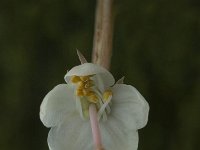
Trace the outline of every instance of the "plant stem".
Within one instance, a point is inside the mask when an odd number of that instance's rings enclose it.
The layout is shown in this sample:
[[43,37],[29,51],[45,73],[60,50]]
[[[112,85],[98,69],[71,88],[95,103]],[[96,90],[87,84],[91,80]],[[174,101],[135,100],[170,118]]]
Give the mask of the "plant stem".
[[[93,47],[92,62],[98,64],[103,67],[109,70],[110,67],[112,47],[113,27],[113,0],[97,0],[96,12],[95,21],[95,27],[94,34]],[[104,150],[103,146],[102,145],[101,136],[100,132],[98,119],[96,106],[94,104],[90,104],[89,109],[90,119],[93,137],[94,143],[96,150]]]
[[110,66],[112,51],[113,24],[113,0],[97,0],[96,14],[95,23],[94,37],[93,44],[93,50],[92,59],[93,63],[99,64],[100,65],[109,70]]

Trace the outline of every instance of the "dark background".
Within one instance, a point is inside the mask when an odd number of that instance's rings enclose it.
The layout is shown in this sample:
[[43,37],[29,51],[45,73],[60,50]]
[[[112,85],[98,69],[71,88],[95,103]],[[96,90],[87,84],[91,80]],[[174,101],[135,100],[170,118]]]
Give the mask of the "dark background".
[[[158,1],[144,0],[115,0],[115,19],[114,42],[111,73],[118,79],[123,76],[126,76],[125,82],[134,86],[142,93],[150,105],[150,112],[148,125],[143,129],[140,130],[140,137],[139,150],[195,150],[200,149],[199,139],[200,133],[200,0],[162,0]],[[95,1],[91,0],[84,1],[78,0],[0,0],[0,121],[0,150],[48,150],[46,141],[48,132],[39,119],[39,108],[44,96],[56,85],[64,82],[63,78],[67,70],[79,63],[76,53],[77,47],[90,61],[92,45],[95,7]]]

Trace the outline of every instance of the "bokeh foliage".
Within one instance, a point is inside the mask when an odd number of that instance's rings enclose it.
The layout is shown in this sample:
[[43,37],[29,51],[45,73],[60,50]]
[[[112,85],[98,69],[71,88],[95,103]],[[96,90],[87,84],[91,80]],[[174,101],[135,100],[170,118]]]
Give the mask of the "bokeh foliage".
[[[185,150],[200,149],[199,143],[200,129],[200,16],[200,2],[197,0],[163,0],[159,1],[139,0],[124,0],[122,1],[115,1],[115,21],[114,42],[112,62],[112,67],[111,71],[117,79],[122,76],[126,76],[125,83],[133,85],[142,93],[149,103],[151,108],[148,125],[140,131],[140,137],[139,150]],[[42,100],[46,93],[56,85],[64,82],[63,77],[67,70],[73,66],[79,64],[76,54],[76,48],[80,50],[89,60],[91,55],[94,21],[95,1],[91,0],[86,1],[74,0],[21,0],[17,1],[13,0],[2,0],[0,3],[0,77],[1,81],[0,88],[0,105],[1,109],[0,118],[0,150],[9,150],[13,149],[18,150],[48,150],[46,141],[48,130],[42,124],[39,119],[39,108]]]

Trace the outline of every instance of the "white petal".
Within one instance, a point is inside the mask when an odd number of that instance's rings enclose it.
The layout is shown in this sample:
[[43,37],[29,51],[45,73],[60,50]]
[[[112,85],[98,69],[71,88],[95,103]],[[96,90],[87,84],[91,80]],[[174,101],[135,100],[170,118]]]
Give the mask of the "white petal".
[[127,135],[128,141],[126,146],[126,150],[137,150],[138,146],[139,139],[138,135],[138,131],[132,130],[130,131],[129,131]]
[[116,84],[112,89],[113,93],[113,97],[111,101],[112,101],[111,115],[117,119],[123,124],[124,128],[131,129],[139,129],[145,126],[147,122],[148,118],[149,106],[145,99],[143,97],[133,86],[122,84]]
[[81,119],[79,114],[77,113],[72,113],[71,115],[67,117],[63,123],[58,126],[52,128],[49,133],[48,139],[48,143],[50,150],[92,150],[93,148],[92,142],[92,137],[90,125],[88,120],[86,121],[85,121]]
[[[85,121],[81,119],[78,113],[76,112],[77,113],[73,113],[64,119],[66,120],[58,126],[52,128],[49,133],[48,139],[48,143],[50,150],[94,150],[91,127],[89,121]],[[103,147],[107,150],[137,150],[138,142],[138,134],[136,130],[132,130],[126,131],[120,125],[116,119],[111,117],[108,121],[100,123],[100,127],[102,139]]]
[[110,115],[108,119],[106,122],[102,122],[100,125],[102,140],[103,146],[105,149],[106,150],[137,150],[138,144],[138,134],[136,130],[125,130],[117,120],[111,116]]
[[48,127],[50,127],[55,126],[65,118],[67,114],[75,110],[75,99],[73,89],[71,85],[67,84],[61,84],[59,85],[58,85],[49,92],[45,97],[40,107],[40,118],[44,125]]
[[104,86],[108,86],[106,87],[113,85],[115,81],[114,78],[111,73],[102,67],[96,64],[90,63],[84,63],[84,64],[77,66],[73,67],[65,76],[65,80],[68,84],[69,83],[70,77],[74,75],[81,76],[93,75],[94,74],[99,75],[102,79]]

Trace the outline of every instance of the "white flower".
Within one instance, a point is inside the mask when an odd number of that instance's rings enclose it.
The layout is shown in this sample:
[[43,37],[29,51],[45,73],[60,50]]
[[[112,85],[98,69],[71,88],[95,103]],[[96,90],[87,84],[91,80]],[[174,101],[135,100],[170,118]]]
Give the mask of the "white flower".
[[105,150],[136,150],[138,145],[138,134],[137,130],[145,126],[147,122],[148,118],[149,105],[148,104],[143,97],[133,86],[124,84],[116,84],[114,79],[110,72],[103,68],[95,64],[89,63],[85,63],[71,69],[65,76],[65,80],[68,84],[62,84],[58,85],[45,96],[40,108],[40,118],[44,125],[51,128],[48,137],[48,143],[50,150],[93,150],[93,143],[92,134],[88,111],[91,103],[95,104],[98,111],[99,122],[102,141]]

